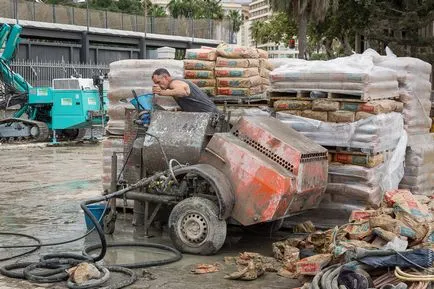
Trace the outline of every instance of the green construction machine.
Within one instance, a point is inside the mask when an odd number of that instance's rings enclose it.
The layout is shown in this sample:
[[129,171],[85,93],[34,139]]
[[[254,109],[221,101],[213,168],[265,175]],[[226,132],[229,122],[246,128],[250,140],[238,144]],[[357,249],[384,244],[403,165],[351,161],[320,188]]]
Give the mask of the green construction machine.
[[0,142],[23,141],[47,141],[51,138],[53,143],[60,139],[74,140],[82,138],[88,128],[98,125],[104,125],[108,120],[106,114],[108,103],[103,75],[97,75],[92,78],[76,78],[52,79],[52,87],[33,87],[19,74],[12,71],[10,64],[20,40],[22,26],[3,24],[0,30],[0,46],[3,50],[0,57],[0,76],[4,91],[3,96],[0,100],[0,110],[5,110],[11,107],[18,108],[12,117],[0,119]]

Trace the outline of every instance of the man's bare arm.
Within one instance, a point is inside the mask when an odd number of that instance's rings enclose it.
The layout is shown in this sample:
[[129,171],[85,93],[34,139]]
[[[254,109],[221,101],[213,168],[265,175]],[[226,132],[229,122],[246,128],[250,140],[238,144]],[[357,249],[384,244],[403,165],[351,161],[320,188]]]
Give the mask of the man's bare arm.
[[175,80],[171,82],[169,89],[163,90],[162,90],[160,94],[163,95],[167,96],[180,97],[185,97],[189,95],[190,95],[190,89],[187,83],[177,80]]

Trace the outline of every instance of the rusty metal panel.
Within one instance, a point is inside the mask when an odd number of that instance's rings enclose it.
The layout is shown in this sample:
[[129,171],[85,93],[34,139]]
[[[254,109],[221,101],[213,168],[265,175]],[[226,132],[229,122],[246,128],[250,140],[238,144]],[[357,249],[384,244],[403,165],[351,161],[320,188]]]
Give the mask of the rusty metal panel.
[[[187,163],[194,164],[198,162],[201,152],[206,145],[208,140],[206,133],[211,122],[212,115],[210,113],[180,112],[154,111],[151,117],[151,123],[147,132],[158,138],[165,153],[168,160],[175,159],[183,164]],[[166,169],[168,169],[159,143],[153,136],[146,135],[143,146],[143,162],[148,174]]]
[[[231,182],[235,198],[235,204],[232,213],[232,217],[243,225],[248,225],[260,222],[268,221],[283,216],[290,201],[295,194],[295,179],[294,175],[263,155],[256,152],[256,150],[236,137],[227,133],[215,134],[208,145],[206,151],[202,157],[201,162],[208,163],[216,167],[225,173]],[[276,215],[276,211],[281,211],[281,216]],[[279,206],[284,208],[278,210]]]
[[202,154],[201,163],[209,163],[224,172],[231,182],[234,191],[235,201],[232,217],[243,225],[247,225],[274,220],[298,213],[304,210],[317,207],[326,188],[328,168],[327,150],[311,141],[295,131],[283,125],[277,120],[265,117],[243,117],[232,129],[230,133],[215,134]]

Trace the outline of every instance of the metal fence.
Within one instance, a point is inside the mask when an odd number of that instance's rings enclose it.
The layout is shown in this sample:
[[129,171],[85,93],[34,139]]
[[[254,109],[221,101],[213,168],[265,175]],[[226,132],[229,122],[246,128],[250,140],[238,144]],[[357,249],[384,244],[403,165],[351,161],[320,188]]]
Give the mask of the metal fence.
[[39,62],[24,60],[19,60],[11,62],[11,67],[13,71],[23,76],[25,80],[33,86],[52,86],[52,80],[58,78],[69,78],[72,76],[80,76],[84,78],[90,78],[94,75],[108,73],[109,69],[109,65],[91,64],[68,63],[62,62]]
[[72,6],[65,6],[40,3],[36,3],[36,1],[14,0],[0,0],[0,17],[16,19],[65,24],[79,25],[83,26],[124,30],[141,32],[145,32],[145,18],[147,23],[146,28],[146,32],[159,34],[183,36],[219,40],[228,42],[231,34],[231,25],[229,20],[194,19],[163,17],[146,17],[143,15],[134,15],[101,10],[85,9]]

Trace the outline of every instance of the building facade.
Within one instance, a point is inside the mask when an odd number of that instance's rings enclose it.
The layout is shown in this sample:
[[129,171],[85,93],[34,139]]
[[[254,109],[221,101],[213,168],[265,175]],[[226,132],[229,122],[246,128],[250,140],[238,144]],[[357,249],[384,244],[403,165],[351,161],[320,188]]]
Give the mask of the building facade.
[[[295,48],[289,48],[287,44],[283,43],[278,44],[272,43],[260,44],[256,44],[254,40],[251,36],[251,32],[249,28],[249,37],[250,41],[249,46],[256,46],[267,51],[270,58],[298,58],[298,45],[297,40],[295,44]],[[269,0],[254,0],[249,4],[250,22],[249,27],[256,21],[268,21],[273,14],[273,12],[270,5]]]

